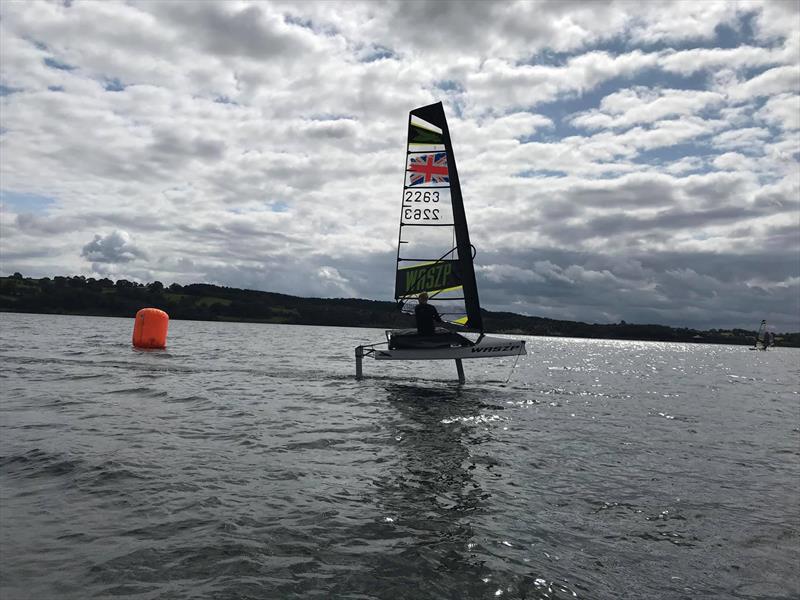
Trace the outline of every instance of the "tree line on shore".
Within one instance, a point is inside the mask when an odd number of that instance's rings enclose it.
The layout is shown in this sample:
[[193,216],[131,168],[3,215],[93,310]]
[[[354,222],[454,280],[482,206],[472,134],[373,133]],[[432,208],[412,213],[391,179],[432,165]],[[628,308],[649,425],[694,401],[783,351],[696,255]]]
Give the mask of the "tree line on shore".
[[[122,279],[116,281],[80,276],[33,279],[17,273],[9,277],[0,277],[0,311],[56,314],[131,317],[142,307],[160,308],[176,319],[296,324],[328,326],[390,328],[413,327],[413,318],[397,310],[395,302],[354,299],[305,298],[275,293],[226,287],[208,284],[171,285],[165,286],[159,281],[143,284]],[[754,343],[756,331],[743,329],[721,329],[699,330],[652,324],[591,324],[483,310],[483,320],[488,332],[551,336],[660,341],[717,343],[750,345]],[[800,347],[800,332],[776,334],[776,345]]]

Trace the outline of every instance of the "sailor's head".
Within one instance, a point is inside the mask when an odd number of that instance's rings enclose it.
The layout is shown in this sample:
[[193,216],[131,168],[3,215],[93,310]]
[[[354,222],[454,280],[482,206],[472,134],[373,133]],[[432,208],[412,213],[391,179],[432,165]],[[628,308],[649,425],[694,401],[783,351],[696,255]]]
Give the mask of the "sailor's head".
[[418,300],[420,304],[425,304],[428,300],[429,296],[426,292],[419,293]]

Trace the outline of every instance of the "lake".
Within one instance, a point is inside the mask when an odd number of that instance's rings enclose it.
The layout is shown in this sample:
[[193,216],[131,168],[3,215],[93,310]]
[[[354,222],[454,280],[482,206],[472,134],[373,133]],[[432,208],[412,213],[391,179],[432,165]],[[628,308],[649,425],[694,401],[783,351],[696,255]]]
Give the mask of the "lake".
[[530,598],[554,599],[797,598],[800,592],[800,350],[779,348],[759,353],[740,346],[529,337],[525,357],[464,361],[467,383],[459,387],[453,362],[364,362],[364,381],[354,380],[354,346],[384,339],[382,330],[182,321],[171,321],[167,351],[137,351],[130,346],[133,319],[1,314],[0,497],[0,598],[12,599],[157,598],[263,599]]

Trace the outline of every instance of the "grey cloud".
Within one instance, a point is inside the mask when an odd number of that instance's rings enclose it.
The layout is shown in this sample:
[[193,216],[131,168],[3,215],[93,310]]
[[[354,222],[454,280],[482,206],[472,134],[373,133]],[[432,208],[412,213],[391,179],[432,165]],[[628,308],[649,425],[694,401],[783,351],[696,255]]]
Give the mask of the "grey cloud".
[[22,231],[33,234],[63,234],[74,230],[81,225],[76,219],[64,216],[48,216],[29,213],[22,213],[17,215],[16,219],[17,227]]
[[302,56],[310,47],[305,41],[307,35],[299,34],[305,29],[285,27],[282,16],[269,14],[259,4],[240,7],[232,3],[201,2],[197,3],[167,2],[147,7],[182,32],[184,40],[194,46],[201,46],[213,54],[224,56],[243,56],[260,60],[280,55],[292,58]]
[[190,137],[181,132],[169,129],[161,129],[153,132],[153,140],[148,151],[156,155],[159,162],[168,161],[177,167],[187,158],[194,157],[209,160],[218,160],[222,158],[225,148],[225,143],[221,140],[196,136]]
[[[631,175],[609,180],[571,182],[564,187],[544,194],[535,204],[536,211],[515,218],[512,224],[506,223],[505,228],[514,231],[538,231],[564,244],[578,243],[588,238],[605,237],[646,232],[658,232],[665,235],[684,229],[701,231],[705,226],[729,223],[794,209],[797,202],[791,198],[791,192],[778,187],[760,192],[767,197],[751,196],[755,190],[750,176],[737,173],[712,173],[680,179],[651,172]],[[607,209],[599,215],[595,209]],[[646,209],[659,211],[643,213]]]
[[198,242],[204,239],[214,239],[225,242],[229,249],[234,249],[242,245],[245,252],[252,251],[254,238],[259,239],[264,242],[271,241],[282,244],[290,244],[297,250],[304,249],[301,239],[297,236],[278,231],[274,227],[245,220],[239,219],[225,222],[202,222],[196,225],[180,225],[181,231],[197,236]]
[[101,263],[127,263],[139,258],[146,258],[147,254],[135,244],[127,232],[118,229],[104,236],[96,234],[93,240],[82,248],[81,255],[90,261]]
[[617,213],[590,219],[586,224],[572,228],[565,228],[555,236],[562,241],[570,241],[576,238],[583,239],[595,237],[610,237],[619,235],[634,236],[641,233],[653,231],[663,234],[669,230],[702,230],[705,226],[729,223],[754,217],[763,214],[756,210],[734,206],[725,206],[707,210],[664,210],[651,217],[639,217],[622,213]]
[[42,160],[68,172],[83,172],[89,175],[114,181],[141,182],[163,181],[178,164],[176,158],[165,161],[157,159],[140,147],[123,148],[99,144],[89,137],[85,138],[65,136],[57,149],[47,153]]
[[[764,233],[765,242],[760,244],[765,250],[777,253],[779,253],[794,249],[794,271],[790,270],[788,265],[784,273],[792,273],[796,274],[800,273],[800,213],[795,213],[794,223],[787,225],[769,227]],[[751,244],[750,239],[744,243]]]
[[489,282],[501,283],[508,280],[529,281],[545,281],[544,277],[535,271],[518,267],[511,265],[499,265],[492,264],[479,267],[480,271]]
[[491,271],[478,268],[479,285],[483,302],[521,312],[526,306],[528,314],[558,318],[573,314],[578,320],[605,322],[621,319],[639,323],[656,323],[703,328],[741,326],[767,318],[782,330],[798,330],[800,309],[800,284],[785,283],[786,272],[800,273],[797,254],[790,252],[736,254],[687,253],[629,256],[564,252],[541,249],[504,255],[505,266],[495,264],[500,257],[491,253],[482,260],[492,262],[495,275],[502,268],[508,273],[524,270],[545,274],[543,278],[505,277],[490,277]]
[[437,45],[447,45],[452,37],[460,36],[464,39],[481,39],[479,32],[488,20],[496,18],[506,7],[500,3],[426,2],[401,3],[391,4],[392,14],[388,20],[404,35],[422,46],[430,44]]
[[776,214],[787,212],[800,211],[800,197],[796,188],[790,192],[786,192],[782,190],[765,190],[764,192],[756,194],[754,201],[754,206],[759,209],[765,212],[772,212]]
[[615,181],[590,182],[579,184],[568,192],[569,202],[582,206],[646,207],[672,205],[676,200],[676,187],[674,182],[666,180],[662,177],[646,174],[632,176]]
[[38,214],[30,213],[21,213],[17,215],[15,220],[17,228],[21,231],[33,235],[60,235],[88,228],[106,226],[122,227],[133,230],[145,228],[149,231],[167,231],[172,229],[172,225],[164,222],[158,212],[149,208],[140,208],[129,211],[89,210],[81,214],[65,215],[59,212]]
[[740,252],[715,253],[705,252],[690,253],[686,252],[667,252],[641,257],[644,267],[663,272],[672,269],[692,269],[699,273],[711,275],[715,278],[726,283],[737,284],[760,278],[775,282],[783,281],[790,274],[798,274],[800,267],[798,263],[798,247],[784,247],[779,250],[760,248],[762,247],[750,245],[742,248]]
[[557,222],[579,215],[582,210],[578,205],[569,202],[565,202],[560,198],[552,200],[548,199],[544,200],[537,206],[538,210],[538,214],[537,218],[549,223]]
[[47,257],[56,257],[60,256],[61,248],[47,247],[39,245],[39,247],[33,248],[25,247],[27,248],[9,250],[4,247],[2,254],[3,264],[9,272],[16,270],[8,267],[11,261],[23,259],[39,259]]
[[749,174],[735,173],[714,173],[701,176],[688,176],[681,186],[681,188],[686,197],[695,202],[697,206],[714,206],[733,201],[744,201],[752,191],[752,178]]
[[338,119],[336,120],[329,120],[313,121],[307,122],[297,128],[297,135],[306,136],[315,139],[330,139],[337,140],[356,137],[357,131],[357,125],[355,120],[349,119]]
[[[657,239],[666,241],[677,232],[703,232],[707,227],[723,225],[741,227],[751,219],[800,210],[795,185],[784,183],[758,189],[750,174],[732,173],[712,173],[679,179],[652,173],[643,173],[612,180],[577,182],[547,194],[536,203],[536,211],[516,218],[506,229],[510,231],[536,231],[561,244],[573,246],[594,238],[621,239],[647,234],[651,242]],[[598,213],[597,208],[607,209]]]

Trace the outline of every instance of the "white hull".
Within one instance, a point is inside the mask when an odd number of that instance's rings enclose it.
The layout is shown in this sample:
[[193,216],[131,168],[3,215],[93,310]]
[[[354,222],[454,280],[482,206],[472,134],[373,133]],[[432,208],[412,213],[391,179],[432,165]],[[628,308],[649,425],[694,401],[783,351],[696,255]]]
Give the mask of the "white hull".
[[484,336],[479,342],[471,346],[459,346],[447,348],[419,349],[375,349],[373,356],[376,360],[442,360],[487,358],[522,355],[526,354],[525,341]]

